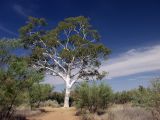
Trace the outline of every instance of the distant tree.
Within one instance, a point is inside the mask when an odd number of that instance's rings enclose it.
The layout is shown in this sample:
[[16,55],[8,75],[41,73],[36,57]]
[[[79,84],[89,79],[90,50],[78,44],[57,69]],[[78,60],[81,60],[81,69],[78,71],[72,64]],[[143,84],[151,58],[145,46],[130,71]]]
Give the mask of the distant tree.
[[99,72],[98,69],[102,60],[107,57],[110,52],[111,51],[99,42],[100,38],[99,34],[96,30],[92,28],[91,24],[89,23],[89,19],[82,16],[77,17],[72,17],[68,18],[63,21],[59,22],[58,26],[52,30],[48,31],[43,30],[43,28],[46,24],[45,20],[31,17],[29,17],[29,20],[25,26],[20,29],[20,36],[24,43],[26,48],[31,48],[32,52],[31,60],[33,64],[32,64],[35,68],[45,70],[47,74],[50,74],[54,76],[57,76],[63,79],[66,85],[66,89],[64,103],[64,107],[69,107],[69,102],[70,92],[72,87],[76,81],[80,79],[84,80],[95,79],[100,79],[104,76],[104,72],[102,73]]

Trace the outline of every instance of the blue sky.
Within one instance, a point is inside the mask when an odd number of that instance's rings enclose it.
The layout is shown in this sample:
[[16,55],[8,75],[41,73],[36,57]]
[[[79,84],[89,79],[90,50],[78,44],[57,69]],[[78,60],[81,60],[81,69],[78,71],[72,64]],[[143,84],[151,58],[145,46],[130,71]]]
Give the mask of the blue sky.
[[[67,17],[76,16],[82,15],[90,18],[93,25],[100,33],[102,37],[102,42],[113,51],[108,61],[103,63],[102,69],[109,72],[109,76],[107,76],[105,82],[109,83],[113,88],[115,90],[119,90],[130,89],[136,87],[140,85],[148,86],[150,79],[159,76],[160,70],[160,33],[160,0],[93,0],[29,0],[0,0],[0,38],[7,37],[18,37],[18,29],[23,25],[24,25],[27,19],[27,16],[45,17],[50,26],[50,28],[54,28],[58,22],[62,20]],[[55,82],[52,78],[48,77],[47,82],[55,83],[61,86],[62,82]],[[56,89],[60,89],[63,87],[59,87]]]

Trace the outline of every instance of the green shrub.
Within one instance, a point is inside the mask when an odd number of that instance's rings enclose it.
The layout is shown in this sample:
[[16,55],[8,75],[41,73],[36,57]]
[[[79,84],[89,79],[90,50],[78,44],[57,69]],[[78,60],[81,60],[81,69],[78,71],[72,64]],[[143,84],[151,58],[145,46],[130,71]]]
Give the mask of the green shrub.
[[149,109],[152,113],[154,120],[160,120],[160,78],[156,78],[158,79],[152,81],[152,85],[151,87],[146,89],[146,88],[141,89],[141,87],[135,92],[133,101],[135,105],[136,105]]
[[93,83],[89,85],[89,84],[85,82],[75,88],[74,95],[75,103],[78,109],[79,108],[89,110],[91,112],[97,112],[98,110],[107,108],[110,102],[111,102],[112,96],[112,90],[109,86],[102,83],[98,85],[94,83]]
[[[28,90],[29,96],[29,101],[32,109],[33,107],[39,107],[39,106],[40,103],[41,102],[47,100],[48,97],[51,93],[53,89],[53,87],[51,85],[47,84],[34,83]],[[35,106],[35,102],[36,103],[39,103],[39,104],[36,104],[38,106]]]
[[133,97],[131,93],[131,91],[123,91],[121,92],[117,92],[115,93],[113,98],[113,102],[117,104],[124,104],[132,101]]
[[149,98],[150,100],[151,95],[151,91],[148,89],[141,89],[139,86],[139,89],[135,90],[135,92],[133,96],[133,101],[131,101],[135,104],[133,105],[137,105],[143,107],[148,106],[148,105],[150,101]]
[[147,100],[148,105],[147,103],[148,106],[147,106],[152,112],[152,114],[155,120],[160,120],[160,76],[158,79],[157,77],[154,81],[153,79],[152,85],[149,91],[150,95],[149,99],[147,99],[148,101]]
[[27,90],[28,85],[29,87],[28,81],[32,79],[36,80],[33,82],[38,81],[42,78],[40,74],[39,73],[29,68],[27,63],[23,58],[13,57],[13,59],[8,63],[7,64],[7,68],[6,70],[0,69],[0,114],[1,112],[4,116],[2,117],[7,120],[9,118],[14,114],[16,107],[17,107],[22,104],[24,104],[22,103],[27,100],[23,99],[25,98],[25,94]]
[[57,104],[61,104],[64,103],[64,93],[58,92],[53,92],[49,95],[48,99],[55,100],[59,103]]

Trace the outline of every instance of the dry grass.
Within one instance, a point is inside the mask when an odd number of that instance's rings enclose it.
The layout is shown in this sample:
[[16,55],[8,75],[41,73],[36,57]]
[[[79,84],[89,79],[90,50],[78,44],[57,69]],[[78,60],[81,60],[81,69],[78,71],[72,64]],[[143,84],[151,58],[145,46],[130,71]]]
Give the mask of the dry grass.
[[129,104],[125,104],[123,105],[114,105],[109,108],[106,112],[105,114],[98,116],[100,115],[94,114],[85,114],[81,116],[80,115],[80,120],[154,120],[151,112],[148,111],[142,108],[138,107],[134,107]]
[[124,104],[126,105],[116,105],[111,108],[107,111],[107,113],[100,117],[103,118],[100,120],[153,120],[153,118],[151,112],[148,111],[142,108],[138,107],[134,107],[128,104]]

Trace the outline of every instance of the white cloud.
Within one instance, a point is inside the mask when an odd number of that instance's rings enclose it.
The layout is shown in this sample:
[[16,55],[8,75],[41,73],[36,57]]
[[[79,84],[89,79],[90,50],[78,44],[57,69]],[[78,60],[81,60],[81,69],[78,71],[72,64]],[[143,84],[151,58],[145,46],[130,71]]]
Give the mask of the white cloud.
[[17,36],[17,34],[12,31],[1,25],[0,26],[0,31],[2,31],[11,35]]
[[113,78],[126,76],[133,75],[139,73],[149,72],[153,71],[160,70],[160,45],[156,45],[156,46],[149,47],[145,47],[140,49],[132,49],[121,55],[115,58],[110,59],[108,62],[104,63],[102,67],[101,66],[101,70],[104,70],[109,72],[109,77]]
[[14,11],[18,13],[18,14],[22,16],[27,17],[28,15],[26,11],[21,5],[15,4],[13,6]]

